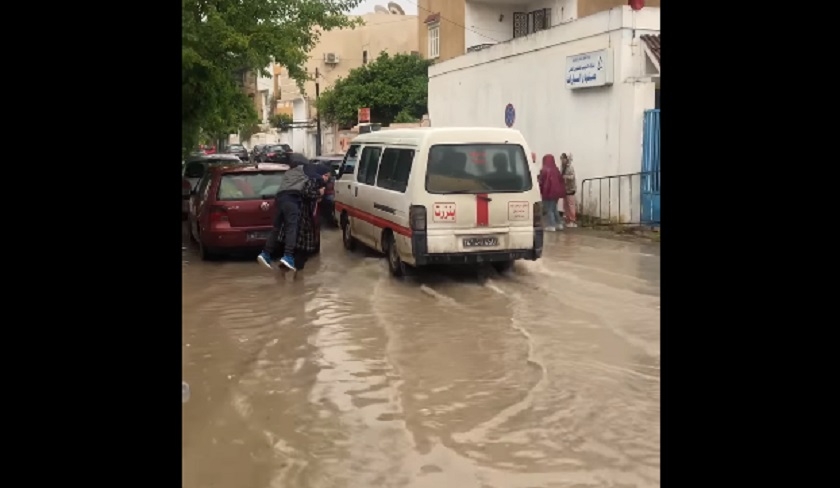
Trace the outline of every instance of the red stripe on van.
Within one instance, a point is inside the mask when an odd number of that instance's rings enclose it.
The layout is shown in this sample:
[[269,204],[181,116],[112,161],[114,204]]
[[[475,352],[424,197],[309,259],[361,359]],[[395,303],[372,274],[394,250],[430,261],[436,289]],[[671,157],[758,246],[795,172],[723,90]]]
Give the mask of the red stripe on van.
[[487,194],[476,194],[476,225],[480,227],[484,227],[489,226],[489,199]]
[[335,201],[336,210],[341,211],[346,211],[348,215],[359,219],[369,223],[380,229],[384,229],[388,228],[396,233],[407,237],[411,237],[412,233],[411,229],[404,227],[382,218]]

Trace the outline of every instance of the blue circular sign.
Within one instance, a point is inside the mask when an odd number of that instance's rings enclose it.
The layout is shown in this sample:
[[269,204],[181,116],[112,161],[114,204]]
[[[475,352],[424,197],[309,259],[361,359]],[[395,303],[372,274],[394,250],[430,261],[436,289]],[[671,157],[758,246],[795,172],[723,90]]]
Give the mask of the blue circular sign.
[[507,127],[512,127],[515,121],[516,115],[515,109],[513,105],[509,103],[505,108],[505,123]]

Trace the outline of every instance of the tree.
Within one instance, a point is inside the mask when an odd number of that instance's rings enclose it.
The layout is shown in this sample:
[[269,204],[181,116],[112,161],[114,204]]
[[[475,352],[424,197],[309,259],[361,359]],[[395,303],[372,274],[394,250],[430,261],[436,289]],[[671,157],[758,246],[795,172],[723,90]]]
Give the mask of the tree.
[[277,113],[271,117],[270,124],[274,127],[281,130],[281,131],[285,131],[289,129],[293,121],[292,116],[286,113]]
[[371,121],[389,125],[399,116],[401,120],[419,120],[427,111],[428,68],[432,62],[413,54],[397,54],[390,57],[387,52],[382,52],[374,62],[351,71],[345,79],[339,78],[332,87],[322,93],[317,105],[318,111],[323,120],[329,123],[336,123],[342,127],[352,127],[356,122],[359,108],[367,107],[371,109]]
[[192,150],[197,143],[202,132],[218,139],[248,127],[257,121],[253,100],[243,93],[240,84],[246,74],[252,72],[269,75],[264,69],[273,61],[283,65],[291,77],[301,84],[308,78],[304,65],[308,59],[308,53],[317,42],[322,31],[355,26],[360,22],[344,14],[359,4],[360,0],[182,0],[182,144],[186,152]]

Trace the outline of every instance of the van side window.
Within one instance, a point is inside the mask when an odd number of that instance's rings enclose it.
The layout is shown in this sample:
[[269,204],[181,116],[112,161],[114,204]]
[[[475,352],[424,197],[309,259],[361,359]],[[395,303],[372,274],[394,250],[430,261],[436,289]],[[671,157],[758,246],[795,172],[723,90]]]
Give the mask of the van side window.
[[364,184],[370,185],[374,185],[376,177],[379,162],[379,158],[382,151],[380,147],[365,147],[362,152],[360,159],[357,175],[357,181]]
[[348,149],[345,155],[344,159],[342,163],[339,171],[341,175],[348,174],[354,174],[358,158],[358,153],[359,145],[351,145]]
[[406,190],[408,179],[414,157],[415,151],[410,149],[386,148],[383,152],[376,183],[379,187],[404,193]]

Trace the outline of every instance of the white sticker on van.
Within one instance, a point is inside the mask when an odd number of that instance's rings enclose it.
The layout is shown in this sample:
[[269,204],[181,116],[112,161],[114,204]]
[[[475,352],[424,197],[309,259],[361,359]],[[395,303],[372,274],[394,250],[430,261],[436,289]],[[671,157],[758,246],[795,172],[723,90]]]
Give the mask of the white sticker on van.
[[529,213],[530,203],[526,201],[513,201],[508,203],[508,221],[524,221],[530,219]]
[[444,202],[440,203],[436,202],[433,206],[433,222],[456,222],[456,207],[455,203],[449,202]]

